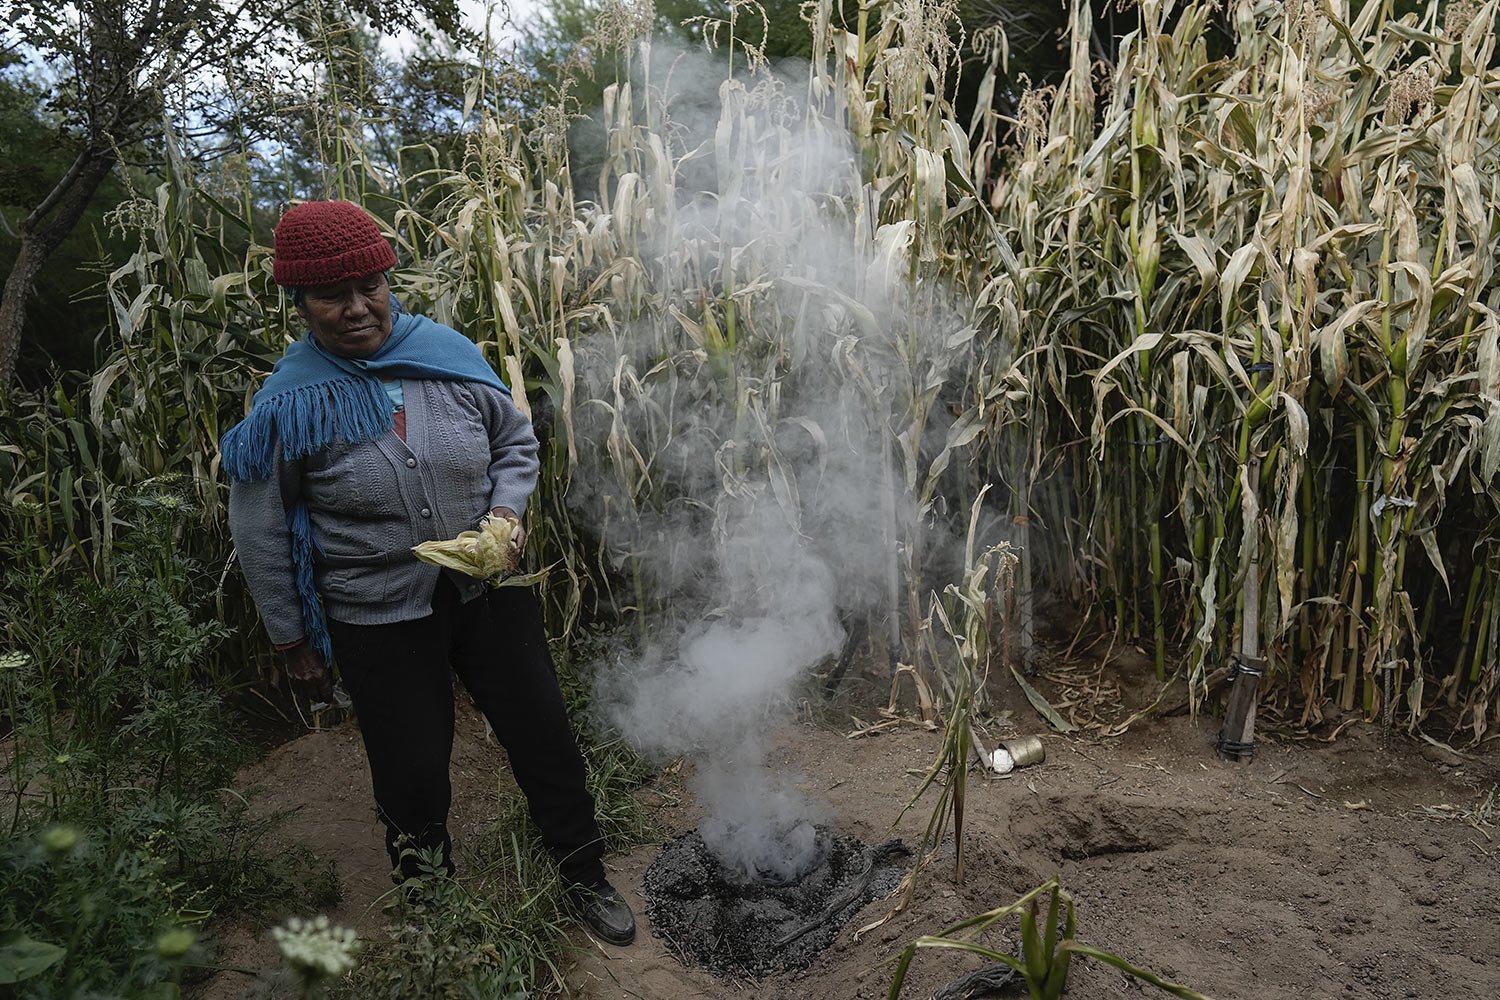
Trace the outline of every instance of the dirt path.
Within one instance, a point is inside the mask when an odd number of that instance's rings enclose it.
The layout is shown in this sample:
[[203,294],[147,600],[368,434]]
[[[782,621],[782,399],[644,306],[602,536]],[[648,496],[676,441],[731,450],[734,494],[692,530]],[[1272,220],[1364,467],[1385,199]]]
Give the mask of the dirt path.
[[[352,722],[324,731],[313,732],[275,748],[265,758],[242,771],[236,782],[258,815],[288,814],[274,836],[283,842],[308,848],[318,859],[334,863],[342,888],[342,901],[327,913],[336,924],[354,928],[364,939],[384,936],[386,920],[383,905],[392,886],[381,830],[375,816],[368,769],[358,729]],[[501,786],[514,789],[501,748],[485,739],[483,717],[463,697],[459,698],[452,766],[453,798],[450,825],[458,842],[476,836],[493,821]],[[226,931],[220,964],[267,971],[278,966],[277,954],[262,928],[236,924]],[[266,985],[246,976],[226,971],[188,994],[198,1000],[264,1000],[268,995]]]
[[[1422,807],[1474,807],[1498,779],[1493,761],[1445,763],[1422,756],[1418,744],[1357,723],[1330,744],[1263,736],[1256,761],[1245,766],[1220,763],[1208,748],[1210,725],[1180,718],[1139,724],[1119,739],[1046,737],[1047,761],[1003,779],[972,780],[967,819],[968,878],[953,885],[950,854],[929,867],[910,909],[856,940],[855,929],[882,916],[887,904],[867,906],[811,970],[762,982],[729,982],[681,965],[647,926],[630,949],[603,948],[581,935],[570,978],[574,995],[595,1000],[681,1000],[738,995],[776,1000],[851,1000],[884,996],[890,980],[885,960],[916,936],[1010,901],[1056,872],[1078,901],[1078,937],[1217,998],[1492,998],[1500,993],[1500,830],[1426,818]],[[380,932],[379,897],[389,885],[356,730],[345,727],[285,744],[247,775],[265,809],[305,804],[285,833],[337,862],[346,896],[334,918],[368,933]],[[937,748],[937,735],[909,728],[852,740],[829,724],[789,723],[779,734],[771,765],[793,776],[835,827],[869,842],[884,840]],[[468,837],[492,815],[503,753],[482,741],[482,722],[470,712],[462,716],[455,756],[455,831]],[[919,955],[903,997],[924,998],[978,964],[946,952]],[[1105,966],[1077,961],[1069,995],[1086,998],[1135,997],[1147,992]],[[608,861],[613,879],[641,912],[640,881],[659,844]],[[663,826],[673,834],[697,824],[697,807],[685,795],[661,811]],[[233,959],[270,964],[266,946],[244,933],[229,948]],[[894,828],[916,845],[927,814],[921,804]],[[222,976],[200,995],[222,1000],[246,995]],[[1029,732],[1042,730],[1036,716],[1018,710],[1014,718]]]
[[[1500,997],[1500,844],[1466,824],[1421,820],[1421,807],[1476,802],[1482,777],[1427,761],[1406,741],[1387,741],[1373,729],[1348,730],[1334,745],[1263,742],[1258,760],[1247,766],[1220,764],[1207,749],[1206,731],[1183,719],[1143,727],[1107,743],[1049,737],[1047,762],[1008,778],[973,782],[968,808],[968,876],[963,886],[951,883],[951,861],[930,867],[912,908],[855,942],[854,928],[881,916],[880,903],[867,908],[817,966],[786,980],[731,986],[678,964],[655,937],[580,961],[574,979],[583,997],[673,1000],[740,993],[769,1000],[883,997],[890,981],[882,961],[919,934],[1011,901],[1056,872],[1078,901],[1078,937],[1217,998],[1390,997]],[[869,841],[879,840],[920,778],[910,772],[937,751],[934,735],[909,731],[856,740],[805,724],[782,733],[777,765],[808,776],[803,791],[827,805],[836,826]],[[978,964],[946,952],[920,955],[903,996],[924,998]],[[1075,962],[1069,994],[1082,997],[1136,997],[1141,991],[1113,969]],[[656,853],[648,847],[616,861],[618,882],[637,901],[641,875]],[[925,816],[914,810],[897,827],[910,843],[918,841]],[[692,825],[690,805],[673,827]]]

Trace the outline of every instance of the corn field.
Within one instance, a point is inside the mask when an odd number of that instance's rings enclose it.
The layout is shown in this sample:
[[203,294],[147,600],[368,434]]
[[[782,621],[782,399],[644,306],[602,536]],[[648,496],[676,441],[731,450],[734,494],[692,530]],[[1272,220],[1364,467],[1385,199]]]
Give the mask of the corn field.
[[[599,38],[621,65],[596,116],[608,150],[591,190],[574,188],[566,98],[535,123],[508,119],[489,76],[470,82],[465,161],[411,172],[372,149],[357,113],[325,91],[322,190],[286,190],[283,197],[353,197],[384,218],[402,263],[392,281],[408,304],[473,335],[545,428],[542,483],[527,520],[559,630],[609,611],[668,612],[697,555],[672,541],[683,520],[718,526],[753,497],[770,498],[814,545],[828,519],[854,519],[889,539],[888,587],[839,594],[842,607],[889,622],[899,659],[921,662],[931,596],[964,575],[952,547],[1013,545],[1023,654],[1034,592],[1055,592],[1154,654],[1159,679],[1181,673],[1200,702],[1236,643],[1246,592],[1256,592],[1269,678],[1262,696],[1304,726],[1333,706],[1414,729],[1430,717],[1478,742],[1500,718],[1500,297],[1495,248],[1500,222],[1500,77],[1493,65],[1497,0],[1433,3],[1399,16],[1390,2],[1141,2],[1113,65],[1092,61],[1090,5],[1072,3],[1065,79],[1020,95],[1013,119],[990,110],[1007,77],[1007,42],[998,28],[963,36],[953,0],[869,0],[847,21],[829,0],[805,7],[815,58],[793,74],[764,64],[746,3],[703,29],[712,51],[680,54],[651,43],[647,10],[619,0]],[[269,232],[251,231],[248,188],[177,167],[169,182],[116,220],[140,235],[140,251],[109,274],[113,357],[85,388],[9,408],[0,453],[7,516],[47,560],[104,574],[131,527],[120,497],[178,477],[200,515],[181,528],[208,564],[228,565],[216,444],[294,329],[289,305],[270,281]],[[853,501],[825,496],[808,470],[860,464],[890,486]],[[226,570],[222,610],[255,660],[252,613]],[[961,122],[953,98],[964,66],[981,75],[978,110]]]

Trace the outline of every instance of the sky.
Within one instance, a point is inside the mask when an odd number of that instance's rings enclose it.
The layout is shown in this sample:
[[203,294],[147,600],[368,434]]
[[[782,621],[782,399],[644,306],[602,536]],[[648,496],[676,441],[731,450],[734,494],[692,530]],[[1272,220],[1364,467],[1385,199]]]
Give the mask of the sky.
[[[527,19],[538,9],[547,6],[547,0],[510,0],[502,6],[508,8],[511,20],[518,23]],[[476,30],[482,31],[484,26],[485,11],[487,4],[486,0],[460,0],[460,7],[469,25]],[[495,12],[497,25],[504,20],[503,10]]]
[[[499,38],[515,37],[513,25],[527,20],[537,11],[547,5],[548,0],[480,0],[459,0],[459,5],[467,26],[482,34],[484,30],[487,7],[494,6],[493,30]],[[414,40],[404,33],[386,38],[386,45],[395,52],[405,54],[414,47]]]

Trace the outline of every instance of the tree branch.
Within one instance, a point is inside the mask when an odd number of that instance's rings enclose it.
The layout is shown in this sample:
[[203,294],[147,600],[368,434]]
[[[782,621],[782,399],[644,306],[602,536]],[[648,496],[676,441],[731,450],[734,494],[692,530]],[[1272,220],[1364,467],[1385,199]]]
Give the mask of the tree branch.
[[19,224],[22,233],[30,232],[41,219],[62,199],[77,180],[90,157],[90,151],[86,148],[80,152],[68,170],[42,202]]

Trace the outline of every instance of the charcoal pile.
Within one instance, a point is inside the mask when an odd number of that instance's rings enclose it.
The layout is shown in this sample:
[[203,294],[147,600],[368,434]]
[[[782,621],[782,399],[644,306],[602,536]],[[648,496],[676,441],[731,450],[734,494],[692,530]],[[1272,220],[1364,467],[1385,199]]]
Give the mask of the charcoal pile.
[[900,883],[910,851],[897,839],[870,848],[856,838],[817,827],[816,851],[810,864],[794,878],[761,871],[747,873],[722,864],[695,829],[669,842],[647,871],[643,886],[647,916],[654,931],[682,961],[727,976],[755,978],[808,967],[864,905],[891,892]]

